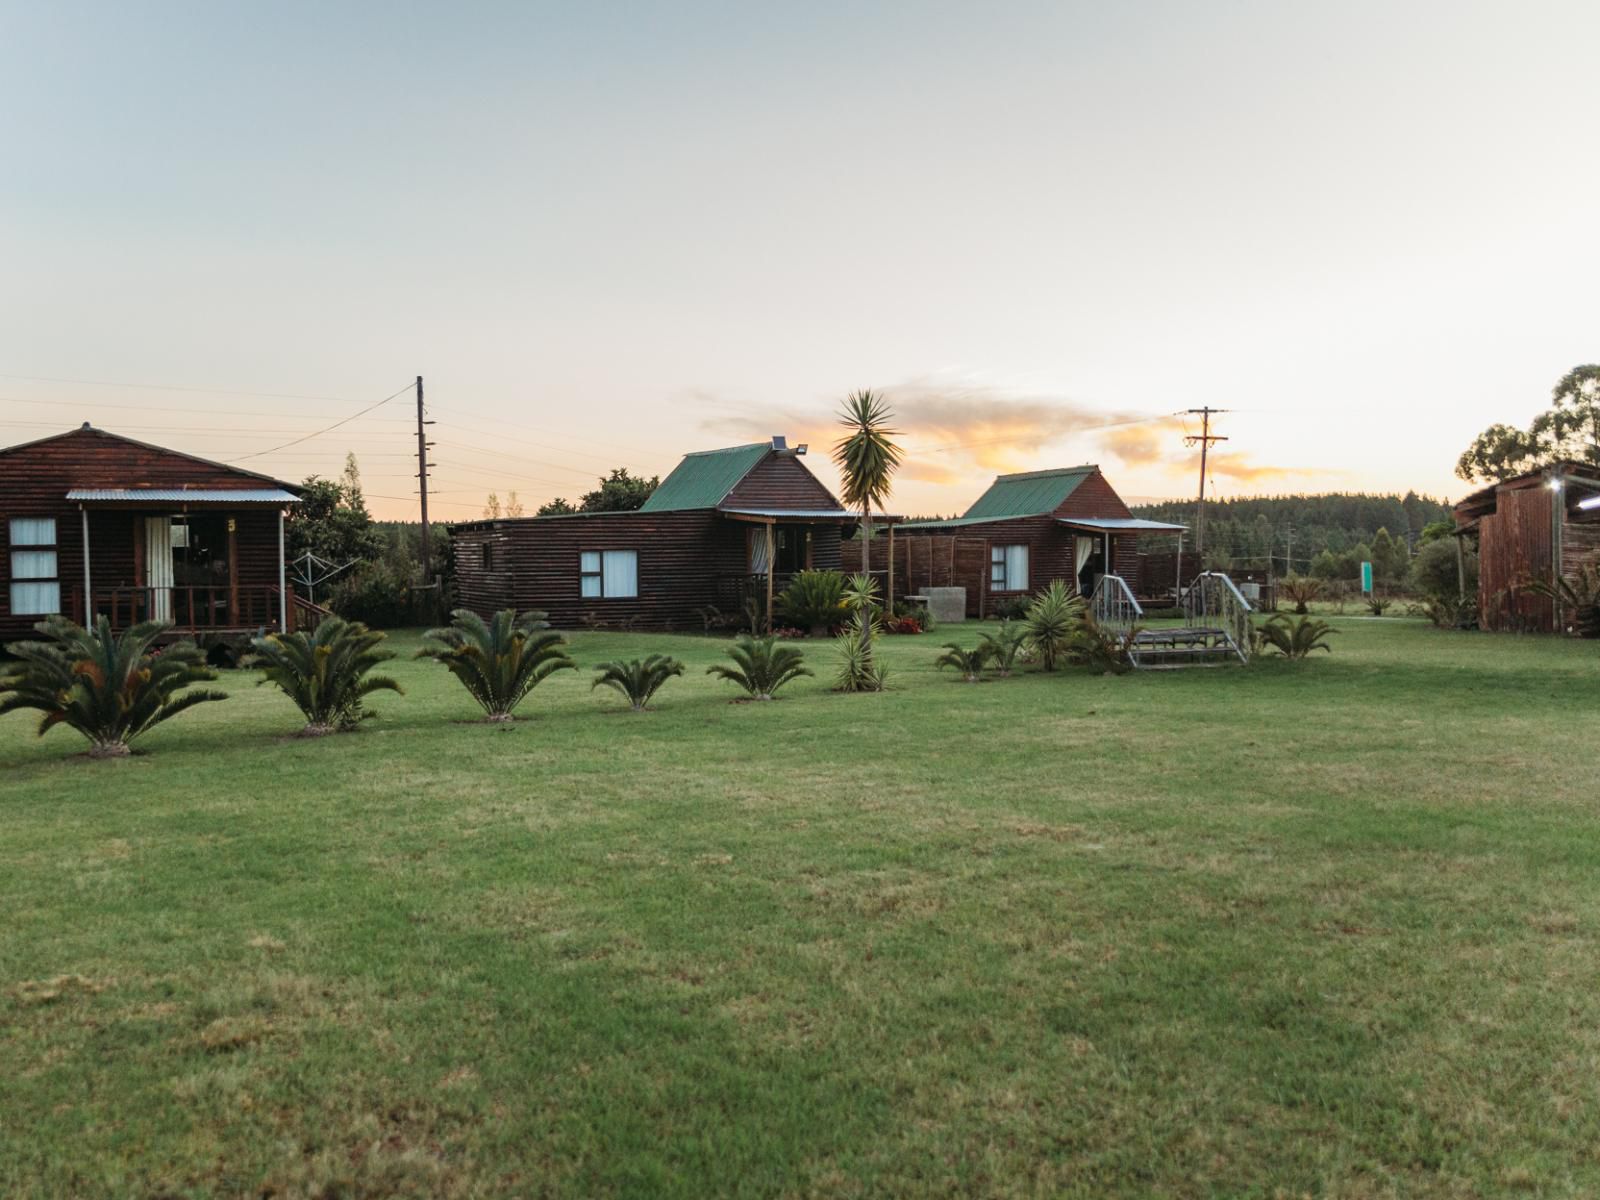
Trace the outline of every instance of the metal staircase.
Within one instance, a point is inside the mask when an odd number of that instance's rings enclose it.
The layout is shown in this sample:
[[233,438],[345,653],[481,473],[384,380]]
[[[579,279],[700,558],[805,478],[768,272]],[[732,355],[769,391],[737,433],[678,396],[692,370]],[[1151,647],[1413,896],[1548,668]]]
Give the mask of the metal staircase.
[[1250,623],[1251,606],[1226,574],[1207,572],[1197,577],[1183,596],[1184,621],[1181,626],[1143,627],[1143,611],[1125,580],[1113,574],[1100,577],[1088,607],[1097,626],[1125,638],[1132,633],[1128,658],[1138,670],[1215,664],[1230,661],[1248,662],[1251,648]]

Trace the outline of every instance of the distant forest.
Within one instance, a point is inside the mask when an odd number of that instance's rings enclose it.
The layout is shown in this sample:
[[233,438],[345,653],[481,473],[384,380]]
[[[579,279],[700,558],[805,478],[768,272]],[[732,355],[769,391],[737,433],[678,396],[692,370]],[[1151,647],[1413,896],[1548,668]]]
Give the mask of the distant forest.
[[[1291,553],[1295,572],[1309,571],[1313,559],[1323,550],[1336,558],[1358,548],[1370,548],[1381,529],[1393,540],[1414,550],[1427,526],[1453,520],[1449,504],[1409,491],[1405,496],[1352,493],[1235,498],[1206,502],[1206,546],[1208,559],[1227,558],[1233,567],[1274,567],[1282,573],[1286,557]],[[1185,544],[1192,544],[1196,504],[1192,499],[1131,506],[1135,516],[1184,524],[1191,528]]]

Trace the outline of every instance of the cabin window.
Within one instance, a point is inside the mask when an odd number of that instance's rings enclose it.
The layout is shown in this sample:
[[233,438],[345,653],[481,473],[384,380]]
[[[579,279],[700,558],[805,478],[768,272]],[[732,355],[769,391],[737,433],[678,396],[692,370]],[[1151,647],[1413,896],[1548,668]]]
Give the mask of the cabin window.
[[486,573],[495,570],[494,545],[489,542],[484,542],[481,547],[481,564],[482,568]]
[[583,551],[580,555],[581,595],[586,598],[630,598],[638,596],[638,577],[637,550],[607,550],[603,551]]
[[61,591],[58,571],[57,532],[54,517],[38,518],[13,518],[9,521],[10,571],[11,578],[9,604],[12,615],[48,615],[61,613]]
[[991,570],[990,585],[992,591],[1028,591],[1029,547],[1025,544],[1011,545],[996,545],[991,547]]

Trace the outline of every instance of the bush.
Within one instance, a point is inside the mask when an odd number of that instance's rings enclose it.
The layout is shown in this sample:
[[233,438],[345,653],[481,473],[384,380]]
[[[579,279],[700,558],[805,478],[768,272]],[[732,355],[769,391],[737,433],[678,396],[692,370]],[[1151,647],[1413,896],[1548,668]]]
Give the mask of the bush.
[[252,639],[253,663],[263,671],[262,684],[275,683],[307,718],[303,736],[317,736],[351,729],[372,714],[365,709],[364,698],[376,690],[404,691],[392,678],[367,674],[374,667],[394,655],[380,647],[386,636],[361,624],[334,616],[325,618],[315,630],[263,636]]
[[776,636],[756,637],[742,634],[728,653],[734,665],[716,664],[708,668],[706,672],[736,683],[752,700],[773,701],[777,690],[797,677],[813,675],[810,670],[802,665],[803,656],[799,650],[778,644]]
[[989,646],[982,643],[970,649],[964,648],[958,643],[951,642],[945,645],[944,651],[936,661],[936,668],[953,667],[960,672],[964,681],[972,683],[981,682],[982,673],[991,653]]
[[1100,675],[1122,675],[1134,669],[1132,651],[1142,627],[1135,627],[1122,634],[1102,628],[1091,617],[1086,616],[1070,639],[1068,652],[1072,662],[1087,669],[1090,673]]
[[451,626],[427,631],[425,639],[439,644],[421,648],[414,657],[442,662],[478,702],[491,722],[510,721],[516,707],[534,687],[558,669],[575,669],[576,665],[564,651],[565,639],[551,630],[544,611],[530,610],[519,615],[512,609],[498,611],[488,623],[472,611],[461,609],[453,612]]
[[24,709],[40,710],[39,737],[56,725],[66,725],[89,739],[91,758],[126,757],[134,739],[180,712],[199,703],[227,699],[221,691],[183,691],[192,684],[217,678],[195,645],[182,642],[157,650],[153,642],[171,625],[166,622],[144,622],[113,636],[108,618],[99,616],[91,632],[60,616],[52,616],[34,626],[44,640],[12,642],[6,650],[18,660],[0,674],[0,715]]
[[[1411,586],[1417,593],[1432,599],[1458,603],[1462,589],[1455,538],[1451,537],[1429,541],[1420,547],[1410,566],[1408,578]],[[1478,575],[1477,554],[1464,553],[1466,595],[1476,595]]]
[[882,628],[884,633],[909,635],[920,634],[924,632],[922,620],[919,616],[897,616],[883,623]]
[[1025,617],[1033,601],[1032,597],[1013,597],[997,601],[990,606],[989,615],[1003,621],[1021,619]]
[[1326,640],[1336,632],[1326,622],[1305,616],[1292,623],[1287,615],[1277,614],[1264,623],[1253,628],[1260,646],[1273,649],[1286,658],[1296,660],[1304,658],[1314,650],[1332,651]]
[[795,625],[810,630],[814,636],[821,636],[847,616],[844,597],[846,581],[842,573],[834,570],[806,570],[797,573],[778,599],[777,608],[780,614]]
[[626,662],[617,661],[601,664],[591,687],[608,686],[619,692],[628,700],[631,710],[636,713],[643,712],[654,695],[670,677],[683,675],[685,667],[677,660],[665,655],[652,655],[643,660],[637,659]]
[[1083,623],[1087,610],[1087,602],[1058,579],[1036,595],[1027,608],[1024,619],[1027,643],[1037,655],[1044,670],[1053,672],[1059,660],[1068,652],[1073,637]]
[[409,573],[400,567],[387,561],[374,561],[360,564],[347,575],[334,583],[328,595],[326,607],[346,620],[361,623],[371,628],[401,628],[433,619],[424,615],[415,601]]

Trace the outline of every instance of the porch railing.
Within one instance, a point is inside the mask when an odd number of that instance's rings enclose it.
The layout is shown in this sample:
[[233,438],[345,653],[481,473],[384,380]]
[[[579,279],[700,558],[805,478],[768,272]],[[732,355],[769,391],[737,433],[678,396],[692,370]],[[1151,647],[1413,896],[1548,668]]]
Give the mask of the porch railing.
[[1197,628],[1212,628],[1221,632],[1241,661],[1248,662],[1251,650],[1251,606],[1228,575],[1215,572],[1205,572],[1196,577],[1183,597],[1186,626]]
[[[277,586],[265,585],[232,586],[222,585],[156,587],[131,585],[92,589],[88,614],[84,614],[82,589],[75,592],[75,606],[80,616],[106,615],[116,629],[155,619],[171,621],[180,632],[213,632],[279,628],[280,596]],[[291,596],[290,628],[315,628],[327,611],[298,596]]]

